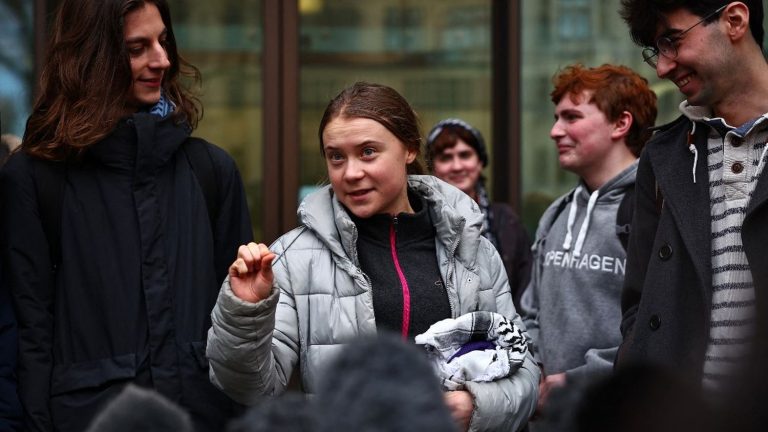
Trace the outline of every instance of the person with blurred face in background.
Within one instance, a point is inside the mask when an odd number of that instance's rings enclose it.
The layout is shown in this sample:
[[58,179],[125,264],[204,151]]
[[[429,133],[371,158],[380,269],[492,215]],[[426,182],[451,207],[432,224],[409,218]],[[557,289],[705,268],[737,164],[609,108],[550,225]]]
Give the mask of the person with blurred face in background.
[[446,119],[437,123],[426,137],[427,159],[431,168],[433,175],[455,186],[471,197],[479,206],[484,216],[482,233],[497,249],[502,258],[509,280],[515,306],[519,309],[520,297],[530,278],[531,261],[530,240],[519,218],[510,205],[499,202],[491,202],[485,187],[485,179],[482,172],[488,163],[488,154],[483,138],[479,131],[461,119]]

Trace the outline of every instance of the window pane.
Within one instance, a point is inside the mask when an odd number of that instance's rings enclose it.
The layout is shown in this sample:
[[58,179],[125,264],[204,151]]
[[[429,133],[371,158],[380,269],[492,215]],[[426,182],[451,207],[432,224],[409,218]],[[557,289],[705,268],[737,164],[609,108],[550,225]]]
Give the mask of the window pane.
[[262,160],[262,83],[261,70],[262,40],[262,0],[222,0],[215,2],[203,2],[187,0],[169,0],[174,27],[181,55],[201,71],[203,82],[201,98],[204,109],[204,116],[195,134],[227,150],[236,160],[245,184],[255,236],[261,238],[261,212],[255,210],[261,208]]
[[33,10],[31,1],[22,1],[0,0],[0,121],[2,125],[2,133],[9,133],[19,136],[23,135],[25,124],[31,108],[31,95],[32,83],[34,79],[33,74]]
[[300,50],[301,172],[300,183],[305,189],[318,184],[326,178],[325,164],[320,156],[317,130],[325,106],[343,88],[357,81],[369,81],[388,85],[396,89],[409,101],[420,116],[425,134],[432,125],[445,117],[460,117],[472,124],[490,140],[491,102],[491,0],[415,0],[405,1],[371,0],[364,2],[353,0],[301,0],[300,5]]
[[556,147],[548,135],[553,122],[554,105],[548,96],[552,89],[552,78],[558,70],[572,63],[581,63],[587,66],[596,66],[606,63],[622,64],[632,68],[648,79],[659,100],[659,113],[656,124],[662,124],[672,120],[679,115],[677,107],[683,98],[675,86],[668,81],[659,80],[652,69],[642,62],[641,49],[631,41],[627,27],[617,13],[618,3],[614,0],[540,0],[520,2],[522,10],[522,86],[522,163],[523,219],[528,229],[533,232],[543,211],[557,197],[575,186],[577,177],[559,168]]

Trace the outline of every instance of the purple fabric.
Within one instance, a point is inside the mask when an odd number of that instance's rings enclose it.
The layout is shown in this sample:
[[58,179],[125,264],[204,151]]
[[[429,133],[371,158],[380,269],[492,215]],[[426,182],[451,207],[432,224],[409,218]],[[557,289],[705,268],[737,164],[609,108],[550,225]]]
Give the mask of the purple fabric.
[[496,348],[496,344],[490,341],[470,341],[462,346],[455,354],[448,359],[447,363],[449,363],[454,359],[472,351],[481,350],[494,349]]

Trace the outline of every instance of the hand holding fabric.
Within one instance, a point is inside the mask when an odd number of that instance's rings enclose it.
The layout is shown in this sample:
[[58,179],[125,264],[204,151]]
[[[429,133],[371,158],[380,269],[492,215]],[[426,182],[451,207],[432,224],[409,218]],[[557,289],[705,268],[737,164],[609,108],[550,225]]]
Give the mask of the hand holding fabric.
[[500,314],[486,311],[476,311],[461,316],[455,319],[445,319],[434,324],[423,334],[416,336],[415,343],[424,346],[432,360],[444,389],[449,391],[465,389],[465,381],[482,382],[491,382],[511,375],[521,366],[528,352],[527,339],[523,332],[513,323]]

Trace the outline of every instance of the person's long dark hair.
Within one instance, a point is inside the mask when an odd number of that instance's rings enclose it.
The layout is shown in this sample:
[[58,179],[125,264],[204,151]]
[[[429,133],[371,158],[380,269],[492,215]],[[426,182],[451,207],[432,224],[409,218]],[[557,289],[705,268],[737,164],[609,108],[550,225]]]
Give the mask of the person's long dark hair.
[[178,54],[167,0],[63,0],[60,5],[53,24],[45,62],[42,69],[38,96],[28,121],[21,149],[37,158],[52,160],[63,159],[101,140],[113,130],[119,119],[128,113],[127,103],[132,84],[130,61],[124,41],[124,15],[149,3],[157,7],[167,30],[166,41],[167,56],[171,65],[164,75],[162,87],[165,95],[176,105],[173,115],[177,122],[185,121],[194,129],[203,113],[198,99],[179,81],[182,75],[192,85],[200,84],[200,73],[196,68],[183,60]]

